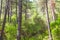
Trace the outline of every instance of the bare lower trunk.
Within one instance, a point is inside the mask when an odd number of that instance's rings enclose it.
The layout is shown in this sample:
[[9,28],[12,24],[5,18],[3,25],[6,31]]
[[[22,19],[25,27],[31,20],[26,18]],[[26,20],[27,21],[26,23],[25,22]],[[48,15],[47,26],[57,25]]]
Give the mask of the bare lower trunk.
[[1,0],[0,11],[0,26],[1,24],[1,19],[2,7],[2,1],[4,0]]
[[47,0],[46,1],[46,14],[47,20],[48,30],[49,36],[49,40],[53,40],[50,27],[49,15],[48,12],[48,6],[47,2],[48,4]]
[[56,19],[55,16],[55,12],[54,8],[51,9],[52,15],[52,19],[55,20]]
[[28,10],[27,4],[27,0],[26,0],[26,4],[25,13],[25,20],[27,20],[27,8]]
[[3,22],[2,27],[1,34],[0,38],[2,38],[0,40],[3,40],[3,37],[5,25],[6,21],[7,11],[7,3],[6,1],[5,13]]
[[9,6],[10,4],[9,10],[10,8],[9,13],[9,22],[11,23],[12,22],[11,18],[12,14],[12,1],[10,0]]
[[51,3],[50,7],[51,7],[52,19],[55,20],[56,19],[55,14],[55,0],[50,0],[50,5]]
[[17,19],[17,0],[16,1],[16,24],[18,20]]
[[18,16],[18,25],[17,36],[17,40],[21,40],[21,30],[22,18],[22,0],[18,0],[18,10],[19,8]]
[[7,9],[8,13],[8,23],[9,21],[9,17],[10,11],[9,13],[10,9],[10,5],[9,1],[11,0],[8,0],[8,8],[7,6],[8,10]]

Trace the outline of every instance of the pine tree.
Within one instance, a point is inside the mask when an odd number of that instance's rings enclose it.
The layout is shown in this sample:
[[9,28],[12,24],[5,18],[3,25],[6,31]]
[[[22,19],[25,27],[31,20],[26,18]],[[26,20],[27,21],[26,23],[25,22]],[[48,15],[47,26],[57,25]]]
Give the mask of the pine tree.
[[49,36],[49,40],[53,40],[50,27],[49,15],[48,12],[48,1],[46,0],[46,14],[47,20],[48,30]]
[[4,19],[3,21],[1,33],[0,40],[5,40],[3,39],[4,31],[4,30],[6,22],[7,10],[8,5],[8,1],[6,0],[5,12]]
[[19,8],[18,16],[18,25],[17,36],[17,40],[21,40],[21,30],[22,18],[22,0],[18,0],[18,10]]
[[2,1],[4,0],[1,0],[0,9],[0,26],[1,24],[1,19],[2,7]]

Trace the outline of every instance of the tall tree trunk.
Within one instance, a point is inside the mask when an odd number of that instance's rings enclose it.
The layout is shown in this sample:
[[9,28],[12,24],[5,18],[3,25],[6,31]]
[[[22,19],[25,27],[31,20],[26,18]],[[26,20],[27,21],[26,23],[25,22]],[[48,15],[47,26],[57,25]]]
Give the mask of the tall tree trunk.
[[12,0],[9,0],[10,4],[9,2],[9,22],[11,23],[12,22],[11,18],[12,14]]
[[18,0],[18,7],[19,11],[18,16],[18,25],[17,36],[17,40],[21,40],[21,30],[22,18],[22,0]]
[[17,18],[17,0],[16,1],[16,23],[18,21]]
[[2,26],[1,34],[0,38],[2,38],[0,40],[4,40],[3,39],[4,30],[6,21],[7,12],[7,8],[8,4],[6,0],[5,12],[4,18]]
[[10,5],[9,1],[11,0],[8,0],[8,23],[9,21],[9,14],[10,12],[9,13],[10,9]]
[[50,27],[49,15],[48,12],[48,0],[46,0],[46,14],[47,20],[48,30],[49,36],[49,40],[53,40]]
[[26,4],[25,13],[25,20],[27,20],[27,8],[28,10],[27,4],[27,0],[26,0]]
[[1,19],[2,7],[2,1],[4,0],[1,0],[0,9],[0,26],[1,24]]
[[11,24],[11,20],[12,12],[12,5],[11,0],[10,0],[10,4],[9,2],[10,8],[9,6],[10,9],[10,13],[9,11],[10,17],[9,23],[10,22]]
[[50,5],[51,3],[50,7],[51,7],[52,19],[55,20],[56,19],[55,14],[55,0],[50,0]]

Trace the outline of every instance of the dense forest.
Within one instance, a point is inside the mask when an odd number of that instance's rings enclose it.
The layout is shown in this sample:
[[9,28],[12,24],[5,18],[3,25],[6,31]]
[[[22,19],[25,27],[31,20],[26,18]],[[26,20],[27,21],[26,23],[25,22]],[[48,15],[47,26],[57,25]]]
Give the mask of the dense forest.
[[60,0],[0,0],[0,40],[60,40]]

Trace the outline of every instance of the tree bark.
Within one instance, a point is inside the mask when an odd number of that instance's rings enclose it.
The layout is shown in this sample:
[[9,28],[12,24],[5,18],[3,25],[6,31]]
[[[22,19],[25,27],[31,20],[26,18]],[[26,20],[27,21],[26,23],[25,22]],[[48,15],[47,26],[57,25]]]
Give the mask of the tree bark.
[[48,30],[49,36],[49,40],[53,40],[50,27],[49,15],[48,12],[48,3],[47,5],[48,1],[49,0],[46,0],[46,14],[47,20]]
[[10,0],[10,10],[9,15],[10,13],[10,19],[9,17],[10,21],[9,19],[10,24],[12,20],[11,21],[12,11],[12,2]]
[[18,0],[18,10],[19,8],[18,16],[18,25],[17,36],[17,40],[21,40],[21,30],[22,18],[22,0]]
[[26,0],[26,4],[25,13],[25,20],[27,20],[27,8],[28,10],[27,4],[27,0]]
[[1,24],[1,19],[2,7],[2,1],[4,0],[1,0],[0,11],[0,26]]
[[3,40],[3,37],[5,25],[6,21],[7,11],[7,7],[8,5],[6,0],[5,12],[4,18],[2,26],[1,34],[0,38],[2,38],[0,40]]
[[55,20],[56,19],[55,14],[55,0],[50,0],[50,5],[51,3],[50,7],[51,7],[52,19]]
[[18,20],[17,19],[17,0],[16,1],[16,24]]
[[10,5],[9,1],[11,0],[8,0],[8,8],[7,6],[8,10],[8,23],[9,21],[9,15],[10,11],[9,13],[10,9]]

